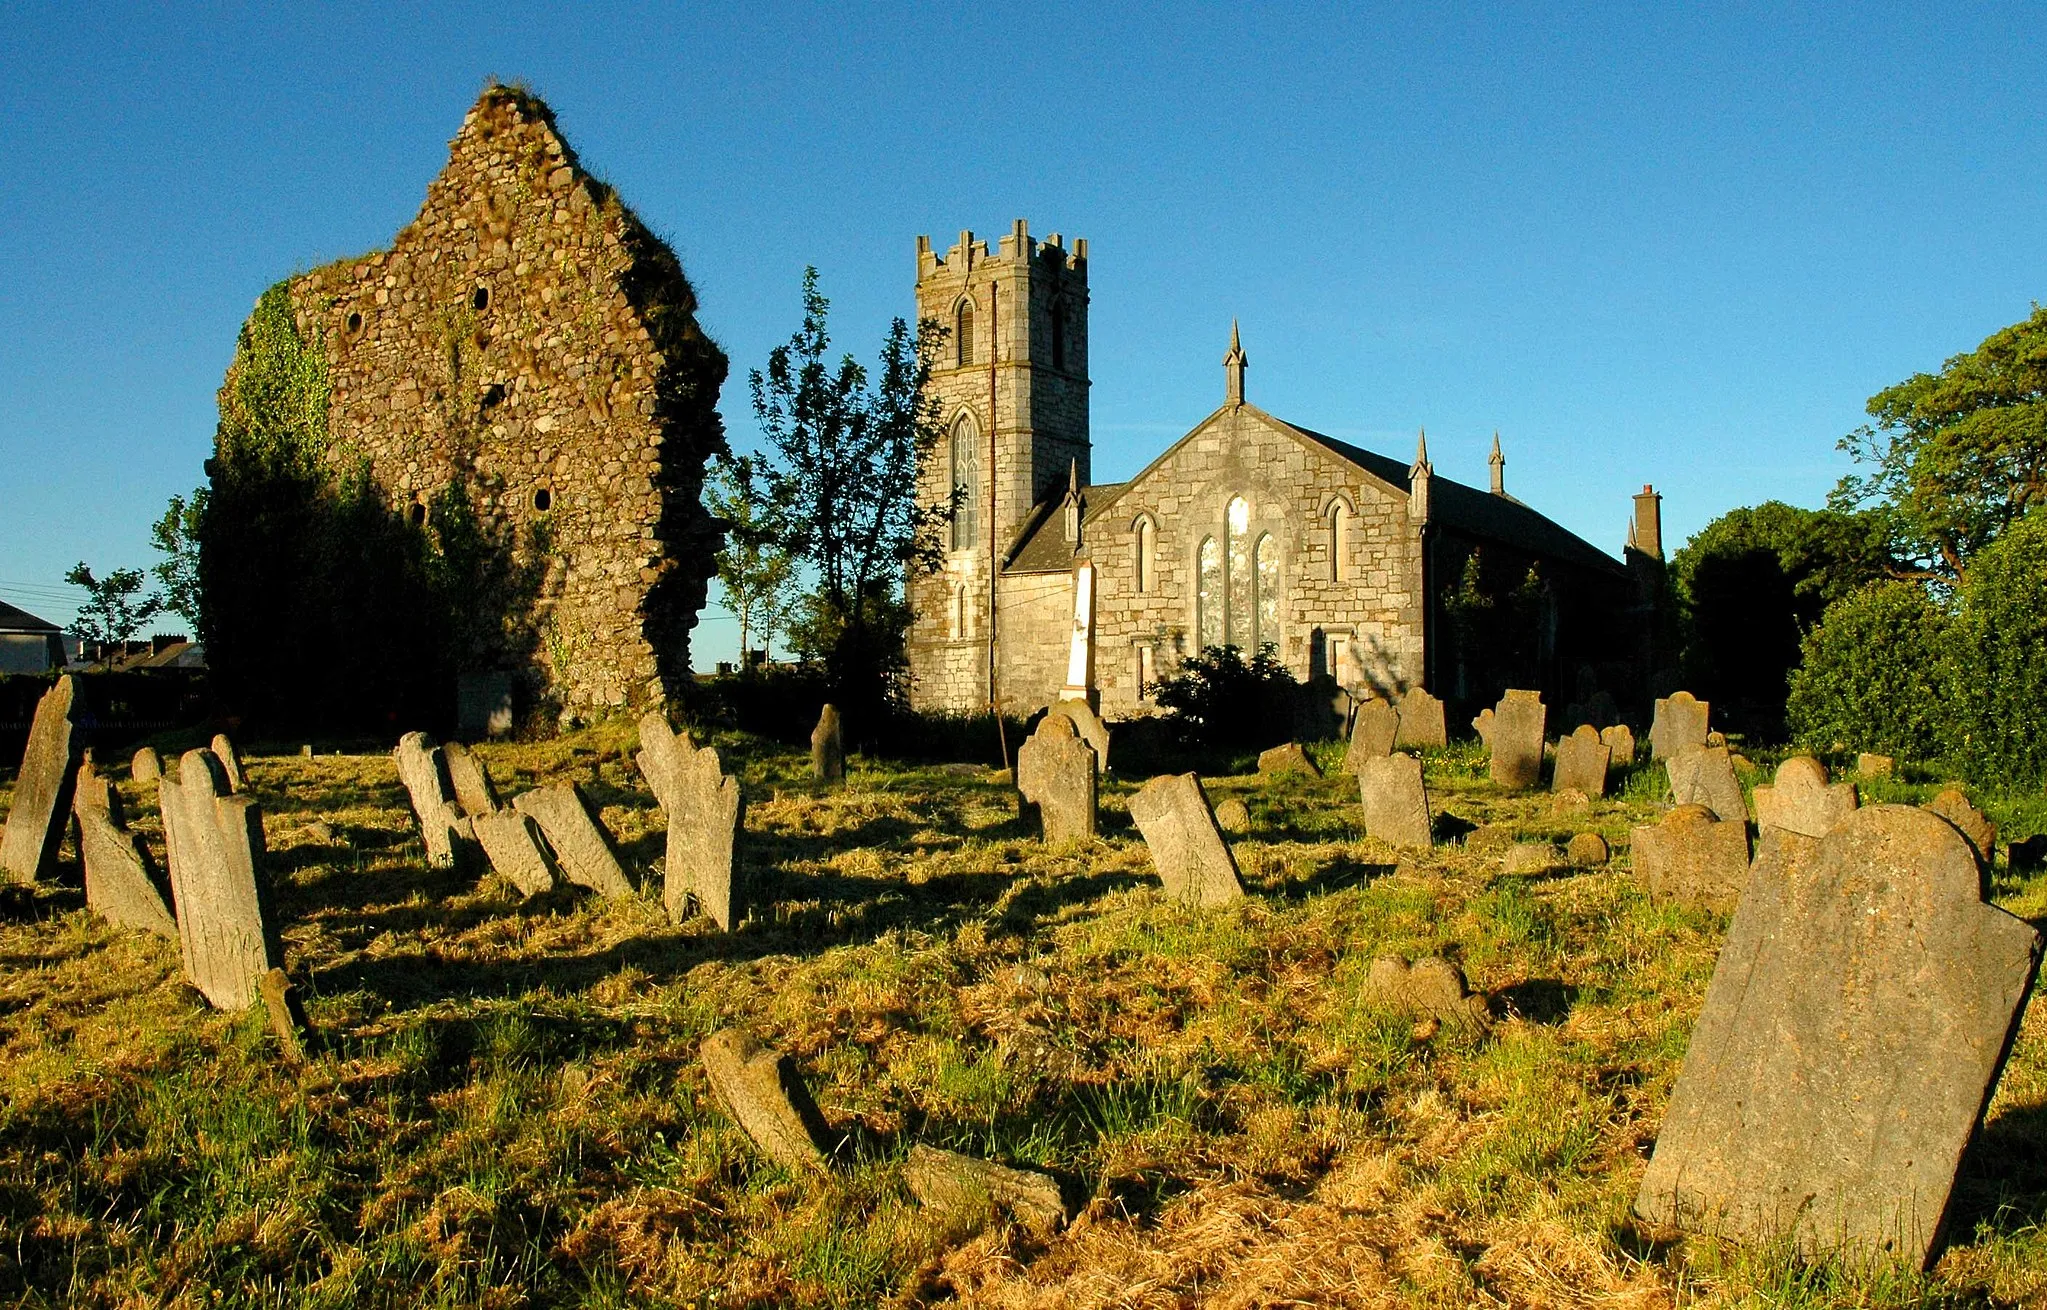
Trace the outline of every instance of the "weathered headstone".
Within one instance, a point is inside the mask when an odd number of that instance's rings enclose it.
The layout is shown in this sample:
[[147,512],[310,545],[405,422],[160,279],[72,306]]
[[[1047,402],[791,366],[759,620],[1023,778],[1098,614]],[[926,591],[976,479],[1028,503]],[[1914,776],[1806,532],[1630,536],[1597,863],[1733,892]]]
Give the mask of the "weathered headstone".
[[1397,708],[1398,728],[1393,744],[1394,748],[1444,748],[1448,743],[1444,703],[1423,688],[1414,687],[1402,694]]
[[1080,738],[1091,746],[1096,753],[1098,770],[1106,772],[1109,766],[1110,731],[1086,699],[1063,699],[1055,701],[1048,707],[1047,713],[1065,716],[1073,723]]
[[1604,837],[1597,833],[1583,832],[1573,835],[1566,846],[1566,859],[1574,867],[1589,868],[1603,866],[1610,857],[1610,849]]
[[153,782],[162,777],[163,769],[161,759],[157,751],[153,748],[145,746],[135,751],[131,764],[131,780],[138,783]]
[[1854,772],[1865,777],[1888,777],[1893,774],[1895,766],[1894,758],[1890,756],[1865,752],[1858,755]]
[[735,1028],[715,1031],[701,1043],[700,1057],[714,1095],[761,1152],[789,1169],[826,1171],[833,1137],[790,1058],[766,1049]]
[[1502,789],[1521,790],[1535,786],[1539,779],[1543,757],[1546,709],[1537,691],[1509,689],[1495,708],[1480,715],[1484,725],[1480,730],[1491,750],[1490,776]]
[[1038,1171],[1008,1167],[919,1143],[911,1147],[903,1170],[904,1182],[920,1204],[958,1223],[977,1223],[1000,1211],[1009,1213],[1028,1231],[1043,1240],[1064,1225],[1069,1215],[1059,1184],[1052,1176]]
[[1223,838],[1195,773],[1155,777],[1130,798],[1130,811],[1143,836],[1156,869],[1170,898],[1204,907],[1222,904],[1244,896],[1235,860]]
[[1560,860],[1556,847],[1548,841],[1518,841],[1507,847],[1501,858],[1501,871],[1509,875],[1527,876],[1547,873],[1559,866]]
[[258,1001],[258,983],[264,973],[281,964],[281,951],[267,907],[267,891],[261,869],[264,850],[261,811],[251,796],[229,794],[223,766],[212,750],[194,749],[181,756],[178,779],[159,779],[159,800],[165,833],[176,920],[187,977],[216,1009],[244,1010]]
[[1428,849],[1432,842],[1431,821],[1420,758],[1404,752],[1362,761],[1358,774],[1367,835],[1399,848]]
[[473,832],[495,871],[509,881],[525,896],[540,895],[555,888],[555,876],[540,845],[539,835],[529,815],[512,808],[502,808],[490,813],[477,815],[471,820]]
[[1241,797],[1229,796],[1216,803],[1214,809],[1217,824],[1222,831],[1235,835],[1241,835],[1249,832],[1252,825],[1252,817],[1247,803]]
[[1610,748],[1609,766],[1632,767],[1636,759],[1637,745],[1632,729],[1625,724],[1613,724],[1601,730],[1600,739]]
[[1031,737],[1017,749],[1016,776],[1019,794],[1039,812],[1045,842],[1055,845],[1092,840],[1097,831],[1098,761],[1093,747],[1078,737],[1073,720],[1061,714],[1047,714]]
[[1591,798],[1603,797],[1611,752],[1610,747],[1601,740],[1597,730],[1586,723],[1558,742],[1553,773],[1552,791],[1557,792],[1576,790]]
[[1650,733],[1651,761],[1668,759],[1686,751],[1708,746],[1710,703],[1698,700],[1687,691],[1678,691],[1670,697],[1656,700]]
[[97,770],[92,750],[88,748],[83,752],[74,776],[72,805],[74,816],[79,809],[90,808],[109,814],[118,826],[124,822],[119,794],[112,785],[111,780]]
[[575,783],[562,782],[525,792],[513,800],[513,809],[534,819],[552,849],[563,876],[569,881],[608,896],[630,896],[634,890],[618,862],[606,833],[592,814]]
[[132,833],[123,827],[104,779],[98,779],[91,796],[82,787],[73,809],[78,822],[88,909],[115,925],[151,931],[172,941],[180,940],[177,925],[150,870],[148,860]]
[[1759,830],[1782,829],[1815,838],[1822,837],[1857,807],[1857,794],[1852,783],[1829,783],[1826,769],[1816,758],[1801,755],[1788,758],[1777,769],[1773,784],[1758,784],[1752,791]]
[[1950,784],[1922,807],[1950,822],[1969,842],[1983,866],[1987,868],[1993,863],[1998,829],[1995,824],[1970,802],[1959,784]]
[[4,833],[0,833],[0,879],[31,886],[53,873],[71,804],[76,771],[84,745],[76,724],[84,709],[76,677],[64,675],[39,699],[14,787]]
[[1298,742],[1288,742],[1261,752],[1257,760],[1257,773],[1264,775],[1292,774],[1311,777],[1320,777],[1322,772]]
[[220,763],[231,793],[239,793],[246,790],[246,777],[241,759],[236,748],[225,733],[214,735],[210,745],[211,750]]
[[1676,805],[1703,805],[1719,819],[1745,823],[1748,816],[1740,784],[1735,774],[1727,747],[1702,747],[1668,757],[1666,765],[1673,801]]
[[1926,1265],[1940,1234],[1961,1156],[1987,1104],[2040,959],[2041,939],[2031,926],[1982,901],[1975,858],[1964,839],[1938,817],[1909,806],[1875,805],[1852,812],[1818,842],[1774,829],[1772,842],[1815,849],[1803,864],[1763,851],[1721,953],[1634,1208],[1648,1222],[1760,1242],[1787,1239],[1808,1256],[1840,1256],[1852,1264]]
[[442,751],[426,733],[414,731],[403,735],[394,751],[394,760],[420,826],[429,867],[446,869],[454,865],[461,818],[457,810]]
[[459,742],[449,742],[441,748],[447,774],[455,802],[463,814],[472,818],[496,812],[502,806],[484,763],[465,745]]
[[835,705],[827,704],[822,707],[818,722],[811,736],[811,770],[813,778],[826,781],[842,780],[844,776],[844,749],[840,715]]
[[271,968],[258,981],[258,990],[265,1005],[270,1026],[289,1062],[301,1065],[305,1060],[310,1029],[297,990],[282,968]]
[[1660,825],[1632,829],[1633,864],[1637,875],[1653,899],[1726,911],[1736,908],[1749,876],[1749,848],[1745,821],[1719,819],[1704,805],[1683,804],[1666,813]]
[[1394,748],[1402,721],[1398,712],[1391,703],[1374,697],[1360,704],[1356,712],[1343,765],[1345,772],[1357,773],[1365,760],[1388,757]]
[[687,916],[690,898],[723,929],[729,931],[745,913],[744,889],[740,880],[739,847],[743,831],[743,799],[737,777],[725,773],[720,753],[712,746],[696,747],[686,733],[674,733],[661,711],[651,711],[639,721],[641,748],[635,758],[668,819],[663,900],[673,922],[682,922]]
[[1380,957],[1372,961],[1363,990],[1367,1001],[1412,1018],[1433,1019],[1442,1025],[1473,1035],[1483,1034],[1491,1025],[1486,999],[1469,993],[1464,975],[1455,964],[1436,956],[1415,961],[1412,965],[1397,957]]

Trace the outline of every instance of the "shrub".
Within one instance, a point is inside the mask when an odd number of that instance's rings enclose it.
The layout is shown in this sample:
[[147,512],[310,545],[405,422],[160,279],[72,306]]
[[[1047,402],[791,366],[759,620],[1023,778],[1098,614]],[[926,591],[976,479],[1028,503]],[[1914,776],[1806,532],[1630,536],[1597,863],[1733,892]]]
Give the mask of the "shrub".
[[1299,684],[1268,643],[1247,662],[1236,646],[1210,647],[1183,662],[1179,672],[1158,682],[1154,696],[1159,706],[1172,712],[1185,740],[1192,744],[1216,750],[1260,749],[1289,740],[1293,730],[1293,711]]
[[1949,629],[1945,667],[1950,723],[1947,739],[1955,764],[1972,779],[2035,782],[2047,775],[2047,741],[2039,731],[2047,703],[2047,514],[2036,512],[2015,523],[1971,559],[1958,611]]
[[1943,753],[1945,712],[1940,677],[1951,619],[1918,584],[1890,580],[1870,585],[1831,604],[1802,642],[1802,661],[1791,677],[1787,717],[1794,739],[1808,748],[1869,750],[1925,760]]

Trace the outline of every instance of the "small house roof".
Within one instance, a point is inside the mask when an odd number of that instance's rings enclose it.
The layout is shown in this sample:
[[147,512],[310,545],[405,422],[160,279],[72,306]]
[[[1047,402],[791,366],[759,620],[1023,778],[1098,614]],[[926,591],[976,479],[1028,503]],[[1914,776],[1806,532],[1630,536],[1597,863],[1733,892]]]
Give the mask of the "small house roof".
[[62,629],[57,625],[0,600],[0,632],[54,634],[61,633]]

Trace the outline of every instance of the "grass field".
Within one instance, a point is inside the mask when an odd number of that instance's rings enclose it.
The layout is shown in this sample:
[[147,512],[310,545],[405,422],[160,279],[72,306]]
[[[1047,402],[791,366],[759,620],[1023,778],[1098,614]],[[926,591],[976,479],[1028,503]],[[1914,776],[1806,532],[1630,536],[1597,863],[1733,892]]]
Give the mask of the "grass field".
[[[1356,795],[1340,780],[1209,779],[1210,799],[1242,794],[1255,826],[1234,844],[1250,897],[1219,912],[1165,902],[1126,811],[1132,779],[1104,785],[1104,839],[1087,850],[1048,852],[1017,819],[1012,792],[995,774],[857,760],[842,790],[811,784],[801,755],[734,739],[749,798],[747,864],[758,908],[740,933],[666,923],[656,889],[613,903],[566,892],[524,903],[496,877],[428,870],[389,756],[253,756],[289,969],[305,992],[317,1048],[303,1069],[283,1063],[259,1016],[211,1013],[182,981],[174,946],[96,922],[73,889],[48,889],[0,932],[0,1299],[24,1306],[744,1305],[1261,1306],[2047,1305],[2047,1006],[2033,1005],[1962,1180],[1951,1245],[1930,1274],[1861,1275],[1706,1243],[1653,1241],[1626,1217],[1726,927],[1719,917],[1651,905],[1628,873],[1627,831],[1657,809],[1647,769],[1586,811],[1558,815],[1547,796],[1500,796],[1469,750],[1430,756],[1431,798],[1469,837],[1406,861],[1360,834]],[[695,1055],[701,1037],[730,1023],[793,1055],[848,1149],[832,1179],[794,1175],[761,1160],[713,1102]],[[949,1230],[907,1197],[900,1160],[919,1141],[1056,1171],[1087,1201],[1074,1224],[1045,1243],[1017,1229]],[[631,727],[609,724],[544,744],[480,748],[503,793],[566,777],[584,785],[638,878],[662,851],[661,818],[630,760]],[[1498,1024],[1482,1039],[1428,1030],[1359,999],[1369,961],[1384,953],[1450,955],[1490,999]],[[1492,843],[1507,833],[1561,839],[1588,828],[1616,845],[1611,866],[1534,878],[1501,875]],[[1995,899],[2035,923],[2047,920],[2047,876],[1998,874]],[[2047,830],[2047,804],[1986,797],[2009,836]],[[153,798],[124,783],[129,804],[154,842]],[[1880,782],[1876,799],[1920,799],[1930,785]]]

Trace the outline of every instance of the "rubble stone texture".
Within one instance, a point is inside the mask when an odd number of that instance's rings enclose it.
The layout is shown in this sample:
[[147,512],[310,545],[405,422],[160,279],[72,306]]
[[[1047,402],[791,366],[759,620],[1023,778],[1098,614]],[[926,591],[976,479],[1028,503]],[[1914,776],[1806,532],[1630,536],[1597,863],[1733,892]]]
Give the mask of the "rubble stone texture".
[[1708,746],[1710,703],[1697,700],[1689,692],[1679,691],[1670,697],[1656,700],[1650,735],[1651,760],[1668,760],[1688,750]]
[[[1913,806],[1876,805],[1856,810],[1824,837],[1803,867],[1764,851],[1723,948],[1634,1209],[1649,1222],[1763,1242],[1788,1237],[1807,1255],[1840,1253],[1852,1263],[1927,1264],[1947,1211],[1958,1164],[1988,1102],[2040,959],[2041,938],[2029,925],[1982,901],[1975,856],[1950,825]],[[1779,832],[1790,844],[1813,841]]]
[[0,833],[0,879],[31,886],[54,873],[57,856],[71,804],[76,770],[82,756],[83,741],[76,724],[84,709],[76,677],[64,675],[39,699],[19,771],[15,781],[4,833]]
[[503,808],[491,813],[477,815],[471,820],[473,832],[495,871],[513,884],[522,895],[530,897],[552,891],[556,881],[532,818],[516,809]]
[[1052,1176],[1038,1171],[1008,1167],[919,1143],[911,1146],[904,1168],[904,1182],[920,1204],[958,1223],[976,1224],[1000,1211],[1009,1213],[1028,1231],[1040,1239],[1049,1238],[1065,1224],[1069,1214],[1059,1184]]
[[617,860],[608,837],[590,811],[579,789],[573,783],[563,782],[525,792],[514,800],[513,808],[533,819],[547,840],[565,879],[610,897],[632,896],[634,890]]
[[444,764],[455,802],[462,814],[473,818],[494,813],[501,808],[499,798],[483,762],[461,742],[450,742],[441,747]]
[[1523,790],[1535,786],[1539,780],[1543,756],[1546,710],[1538,692],[1509,689],[1494,709],[1482,713],[1474,725],[1485,739],[1491,754],[1490,775],[1495,784],[1507,790]]
[[1772,784],[1756,785],[1753,794],[1758,830],[1781,829],[1814,838],[1823,837],[1858,807],[1857,793],[1852,783],[1829,783],[1825,766],[1811,756],[1792,756],[1778,767]]
[[235,794],[246,790],[246,775],[239,755],[231,740],[224,734],[215,734],[209,747],[221,764],[229,790]]
[[829,781],[841,780],[844,776],[844,751],[842,727],[839,713],[835,705],[827,704],[822,708],[818,722],[811,736],[811,772],[814,779]]
[[135,752],[131,762],[131,780],[138,783],[154,782],[162,776],[163,768],[160,756],[154,748],[142,747]]
[[1666,763],[1673,803],[1677,805],[1703,805],[1720,819],[1745,823],[1748,816],[1740,784],[1735,774],[1728,748],[1720,747],[1697,747],[1668,758]]
[[1996,825],[1971,803],[1958,784],[1950,784],[1923,807],[1951,823],[1969,842],[1979,860],[1986,868],[1992,864],[1998,831]]
[[1363,702],[1357,709],[1343,765],[1344,771],[1356,774],[1366,760],[1388,757],[1395,747],[1401,724],[1400,712],[1388,701],[1373,698]]
[[1097,832],[1099,764],[1093,747],[1078,736],[1073,721],[1064,715],[1047,714],[1031,737],[1017,750],[1016,765],[1017,788],[1025,800],[1037,808],[1045,842],[1056,845],[1092,840]]
[[713,1033],[701,1043],[700,1057],[715,1096],[761,1152],[791,1170],[826,1171],[833,1137],[790,1058],[765,1049],[740,1031],[728,1028]]
[[1060,699],[1052,702],[1048,709],[1048,715],[1055,714],[1066,717],[1073,723],[1080,738],[1088,743],[1096,753],[1098,768],[1105,772],[1109,766],[1110,732],[1106,725],[1085,700],[1075,699]]
[[1469,993],[1464,975],[1455,964],[1436,956],[1415,961],[1412,965],[1397,957],[1381,957],[1372,961],[1364,987],[1367,1001],[1410,1017],[1433,1019],[1444,1026],[1472,1034],[1483,1034],[1491,1025],[1486,999]]
[[461,835],[461,817],[457,810],[441,748],[424,732],[409,732],[402,737],[394,751],[394,760],[420,826],[430,868],[449,869],[455,864],[456,843]]
[[1601,739],[1598,731],[1588,724],[1581,725],[1571,734],[1558,742],[1552,781],[1552,792],[1577,791],[1589,798],[1604,796],[1611,749]]
[[229,794],[223,768],[212,750],[194,749],[181,756],[178,779],[160,778],[159,792],[177,926],[187,978],[217,1010],[243,1010],[259,1001],[258,984],[264,972],[281,964],[282,953],[269,912],[261,867],[264,849],[261,813],[253,797]]
[[1293,774],[1311,777],[1321,777],[1321,771],[1298,742],[1288,742],[1261,752],[1257,760],[1257,772],[1263,775]]
[[1632,829],[1633,868],[1648,892],[1655,899],[1725,911],[1734,910],[1749,879],[1749,850],[1746,823],[1738,820],[1719,821],[1706,806],[1685,803],[1668,812],[1660,825]]
[[1206,908],[1242,898],[1243,892],[1235,860],[1223,838],[1195,773],[1155,777],[1130,798],[1130,811],[1143,837],[1169,898]]
[[1398,728],[1393,745],[1397,748],[1444,748],[1448,742],[1444,702],[1424,689],[1415,686],[1403,694],[1398,705]]
[[1600,730],[1600,739],[1610,748],[1609,766],[1631,767],[1636,760],[1637,745],[1632,729],[1624,724],[1614,724]]
[[1358,774],[1367,835],[1404,849],[1428,849],[1432,843],[1431,820],[1420,758],[1404,752],[1362,761]]

